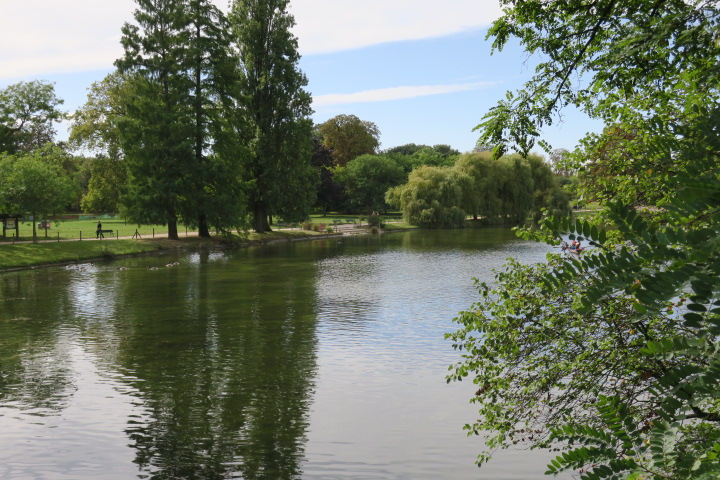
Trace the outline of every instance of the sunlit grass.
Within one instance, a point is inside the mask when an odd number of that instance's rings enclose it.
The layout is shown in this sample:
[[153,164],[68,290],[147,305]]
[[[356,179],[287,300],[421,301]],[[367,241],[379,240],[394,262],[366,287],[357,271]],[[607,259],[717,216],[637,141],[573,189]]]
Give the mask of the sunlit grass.
[[32,244],[26,244],[4,245],[0,246],[0,268],[4,269],[11,268],[19,268],[37,265],[87,261],[88,259],[111,258],[115,256],[137,254],[151,252],[160,250],[162,246],[159,242],[128,240],[107,240],[100,242],[55,242]]

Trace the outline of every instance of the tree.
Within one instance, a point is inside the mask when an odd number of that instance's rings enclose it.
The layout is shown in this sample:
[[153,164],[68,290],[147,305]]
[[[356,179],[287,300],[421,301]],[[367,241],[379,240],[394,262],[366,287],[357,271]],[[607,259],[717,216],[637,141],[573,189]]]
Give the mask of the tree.
[[[455,168],[470,177],[469,191],[466,192],[463,206],[466,212],[473,215],[475,219],[481,216],[484,223],[520,225],[524,224],[535,208],[539,210],[544,205],[535,205],[534,187],[531,167],[528,160],[518,156],[506,156],[494,161],[489,152],[463,154],[456,162]],[[543,196],[537,196],[538,200],[543,200]]]
[[[535,447],[553,446],[563,451],[548,467],[548,474],[577,469],[582,479],[627,478],[710,479],[720,475],[720,391],[720,352],[718,320],[720,213],[719,123],[720,117],[717,23],[720,14],[715,1],[659,2],[598,0],[589,6],[579,2],[505,1],[505,14],[490,30],[499,48],[514,34],[531,50],[548,55],[532,82],[490,111],[480,126],[484,140],[527,153],[542,127],[567,104],[575,104],[612,126],[586,142],[590,147],[608,145],[594,180],[622,196],[619,201],[606,199],[604,215],[592,221],[547,218],[535,232],[523,231],[524,236],[554,243],[561,234],[589,242],[592,248],[577,260],[551,255],[547,265],[525,266],[513,262],[497,275],[495,287],[480,285],[481,300],[457,318],[462,328],[450,336],[464,355],[449,379],[472,377],[479,387],[473,399],[481,411],[470,431],[491,431],[487,443],[490,449],[522,443]],[[653,175],[652,210],[640,213],[632,207],[648,184],[641,176]],[[612,188],[613,172],[627,175]],[[581,72],[583,84],[579,89],[571,81]],[[616,142],[617,132],[632,133]]]
[[543,212],[547,212],[552,215],[559,217],[570,215],[569,201],[569,197],[566,192],[562,189],[557,177],[553,172],[551,167],[540,155],[532,154],[525,158],[530,168],[530,174],[532,181],[532,187],[533,205],[530,213],[535,223],[541,219]]
[[118,212],[120,209],[119,199],[127,180],[127,173],[124,165],[122,161],[100,157],[95,157],[90,164],[90,177],[87,191],[83,196],[81,202],[82,211],[87,212]]
[[90,161],[90,176],[87,192],[82,196],[81,209],[86,212],[117,212],[120,208],[119,200],[124,189],[127,179],[126,165],[123,158],[118,122],[126,113],[125,105],[130,91],[130,80],[119,72],[115,71],[107,75],[102,81],[93,83],[89,89],[86,103],[73,114],[69,140],[70,145],[76,148],[84,148],[96,153],[96,158]]
[[407,178],[401,166],[388,157],[377,155],[369,155],[365,154],[352,160],[343,168],[339,168],[336,174],[337,180],[345,186],[345,192],[348,198],[349,208],[355,211],[363,211],[368,214],[375,212],[387,211],[387,205],[385,201],[385,194],[387,190],[402,183]]
[[125,76],[129,89],[125,97],[125,115],[118,123],[128,174],[128,185],[122,202],[129,217],[138,222],[168,224],[168,238],[178,239],[177,221],[182,218],[186,224],[197,226],[201,236],[209,237],[209,223],[221,229],[242,226],[244,221],[243,196],[240,169],[244,148],[236,138],[230,109],[237,104],[239,79],[236,67],[237,60],[231,50],[228,25],[222,13],[207,0],[160,1],[138,0],[139,8],[134,15],[138,25],[127,24],[123,27],[125,56],[115,63]]
[[310,164],[312,149],[311,97],[304,89],[308,81],[298,67],[299,58],[297,40],[291,31],[295,19],[287,12],[288,0],[237,0],[232,3],[230,17],[232,31],[240,52],[241,64],[244,76],[241,92],[246,101],[240,108],[246,111],[249,124],[251,151],[244,168],[245,179],[252,186],[248,194],[255,232],[261,233],[269,230],[268,215],[276,214],[291,222],[306,218],[315,200],[317,172]]
[[317,203],[323,210],[326,215],[328,211],[340,208],[345,200],[344,187],[335,180],[335,175],[334,162],[330,150],[322,144],[322,140],[317,134],[313,136],[313,142],[314,148],[311,162],[314,168],[318,169],[320,178],[317,195]]
[[28,152],[46,143],[53,141],[55,132],[52,124],[63,119],[64,113],[57,108],[64,102],[56,97],[53,84],[45,81],[34,80],[27,82],[21,82],[11,85],[0,91],[0,153]]
[[114,71],[98,82],[94,82],[89,88],[86,103],[70,116],[72,122],[70,131],[69,142],[72,147],[86,149],[108,158],[120,160],[122,156],[119,131],[117,124],[118,120],[126,114],[125,106],[130,90],[129,79],[118,71]]
[[567,167],[567,158],[570,153],[567,149],[563,148],[558,148],[553,150],[550,154],[549,161],[551,165],[553,171],[556,175],[568,177],[571,173]]
[[10,155],[6,154],[0,154],[0,169],[3,173],[0,177],[0,211],[21,215],[30,215],[33,220],[33,241],[37,242],[36,220],[48,214],[60,212],[72,199],[75,191],[72,181],[58,164],[48,161],[47,156],[40,153],[34,153]]
[[368,154],[375,154],[380,144],[379,140],[380,132],[377,126],[372,122],[362,120],[354,115],[338,115],[317,126],[317,130],[323,138],[323,144],[332,151],[333,158],[338,166],[345,166],[348,162],[361,155]]
[[247,155],[246,147],[240,143],[233,126],[231,111],[240,95],[241,77],[237,64],[238,58],[231,46],[230,26],[224,14],[209,0],[188,0],[185,31],[187,50],[186,66],[192,83],[189,94],[192,109],[193,147],[195,176],[194,197],[184,205],[184,217],[193,219],[190,224],[197,224],[199,237],[210,237],[209,222],[220,228],[244,226],[245,203],[244,191],[240,176],[243,158]]
[[388,190],[386,197],[387,201],[401,210],[405,221],[414,225],[436,228],[458,228],[464,226],[466,214],[462,208],[465,194],[470,188],[471,178],[458,170],[448,167],[421,166],[411,172],[407,183]]
[[184,3],[165,0],[137,0],[138,8],[134,15],[137,25],[126,23],[122,29],[123,36],[121,41],[125,50],[125,56],[115,62],[119,71],[131,77],[125,108],[127,113],[119,122],[120,136],[128,170],[128,187],[123,199],[127,217],[140,223],[168,224],[168,238],[178,239],[177,224],[181,199],[192,192],[193,157],[192,142],[192,124],[189,117],[188,79],[186,74],[182,32]]

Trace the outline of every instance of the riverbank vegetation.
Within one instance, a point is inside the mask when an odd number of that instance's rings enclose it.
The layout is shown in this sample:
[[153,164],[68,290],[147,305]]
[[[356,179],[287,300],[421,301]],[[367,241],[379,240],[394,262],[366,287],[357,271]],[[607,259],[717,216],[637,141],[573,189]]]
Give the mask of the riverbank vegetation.
[[578,174],[578,190],[602,203],[602,214],[575,221],[548,215],[537,229],[522,231],[523,236],[555,244],[561,234],[590,243],[580,258],[551,255],[547,264],[525,266],[513,261],[497,274],[495,285],[479,284],[480,299],[456,318],[460,330],[448,335],[463,357],[451,370],[448,380],[472,379],[478,387],[472,400],[478,408],[478,418],[467,426],[469,432],[484,436],[488,449],[479,458],[479,464],[488,460],[493,449],[520,445],[531,448],[550,447],[561,451],[548,465],[547,475],[572,470],[583,479],[714,479],[720,476],[720,269],[720,133],[720,77],[717,27],[720,16],[716,2],[702,0],[657,2],[600,0],[587,7],[573,2],[505,1],[505,14],[490,29],[497,49],[516,36],[530,52],[543,52],[547,59],[524,89],[510,94],[486,115],[479,127],[483,142],[494,145],[497,157],[508,147],[529,154],[541,129],[567,105],[574,105],[608,125],[601,134],[587,136],[579,149],[566,157],[564,166]]

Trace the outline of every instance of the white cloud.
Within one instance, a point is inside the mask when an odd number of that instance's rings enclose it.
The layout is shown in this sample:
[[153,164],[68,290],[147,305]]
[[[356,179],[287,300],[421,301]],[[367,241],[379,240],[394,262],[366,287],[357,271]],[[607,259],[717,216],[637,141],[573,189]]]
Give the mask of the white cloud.
[[370,90],[347,94],[329,94],[313,96],[313,107],[323,107],[335,105],[388,101],[459,92],[486,88],[495,85],[495,82],[476,82],[470,83],[443,85],[415,86],[404,86]]
[[[135,5],[133,0],[13,0],[3,2],[0,20],[0,78],[17,78],[47,74],[112,68],[112,62],[122,54],[118,40],[122,23],[131,20]],[[496,0],[362,0],[292,0],[290,8],[297,22],[295,30],[303,55],[359,48],[388,42],[436,37],[484,27],[501,13]],[[220,8],[227,9],[227,0],[213,0]]]
[[297,22],[296,28],[301,54],[308,54],[332,52],[358,48],[389,42],[438,37],[486,27],[502,13],[497,0],[320,0],[291,0],[291,10]]

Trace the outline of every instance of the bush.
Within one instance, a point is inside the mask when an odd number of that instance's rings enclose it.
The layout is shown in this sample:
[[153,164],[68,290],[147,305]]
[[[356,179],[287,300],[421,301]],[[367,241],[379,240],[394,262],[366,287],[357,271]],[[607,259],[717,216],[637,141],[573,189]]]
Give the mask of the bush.
[[327,226],[324,224],[313,224],[311,230],[318,232],[321,232],[326,230]]

